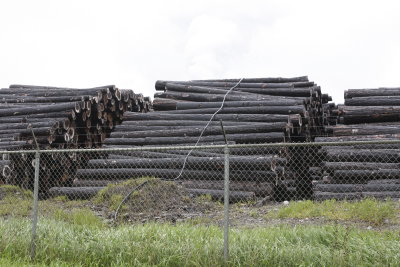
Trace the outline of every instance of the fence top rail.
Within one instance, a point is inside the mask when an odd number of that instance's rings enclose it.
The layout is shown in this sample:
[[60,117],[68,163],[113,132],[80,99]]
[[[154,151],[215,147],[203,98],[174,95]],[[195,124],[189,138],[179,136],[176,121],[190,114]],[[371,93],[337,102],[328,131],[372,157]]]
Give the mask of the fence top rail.
[[145,146],[137,147],[115,148],[98,148],[90,149],[86,148],[74,149],[44,149],[36,150],[38,149],[26,150],[14,150],[12,151],[0,150],[0,154],[10,154],[33,153],[67,153],[72,152],[78,153],[101,152],[126,151],[157,151],[180,150],[193,150],[222,149],[226,147],[231,148],[265,148],[288,147],[333,146],[365,145],[378,144],[400,144],[400,139],[398,140],[384,140],[362,141],[349,141],[327,142],[310,142],[288,143],[270,143],[248,144],[237,144],[219,145],[215,145],[181,146],[183,145],[175,146]]

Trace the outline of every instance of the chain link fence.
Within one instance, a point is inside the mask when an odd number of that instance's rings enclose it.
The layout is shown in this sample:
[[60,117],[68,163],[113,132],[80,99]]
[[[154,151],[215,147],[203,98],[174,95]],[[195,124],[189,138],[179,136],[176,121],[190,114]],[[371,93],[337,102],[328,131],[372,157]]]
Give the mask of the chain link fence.
[[[236,144],[188,146],[116,148],[22,151],[1,151],[1,183],[20,187],[34,192],[33,202],[26,191],[17,191],[18,197],[12,201],[25,201],[28,197],[30,205],[25,216],[33,216],[33,241],[36,237],[36,216],[46,216],[50,204],[40,206],[41,201],[52,199],[57,201],[76,200],[85,200],[82,205],[93,210],[111,223],[118,222],[142,223],[152,221],[177,222],[209,217],[213,217],[212,222],[224,225],[227,230],[229,223],[229,205],[233,203],[244,203],[250,205],[263,205],[270,202],[276,202],[309,199],[319,201],[330,199],[343,200],[356,200],[366,198],[395,199],[400,197],[400,140],[378,140],[380,141],[334,142],[234,145]],[[12,187],[2,186],[0,190],[0,200],[6,205],[6,192]],[[228,233],[226,230],[225,251],[227,256]],[[15,211],[2,216],[15,216],[19,213]],[[67,210],[72,208],[65,204],[62,208]],[[34,245],[31,252],[34,256]]]

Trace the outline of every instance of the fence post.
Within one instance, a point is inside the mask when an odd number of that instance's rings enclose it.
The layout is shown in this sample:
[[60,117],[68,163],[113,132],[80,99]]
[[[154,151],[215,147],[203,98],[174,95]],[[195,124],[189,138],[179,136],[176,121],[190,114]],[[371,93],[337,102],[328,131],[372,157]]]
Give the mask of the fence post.
[[227,144],[224,149],[224,260],[226,263],[229,259],[229,148]]
[[36,248],[37,236],[36,229],[37,231],[38,213],[38,199],[39,185],[40,155],[39,151],[38,150],[35,154],[35,162],[34,183],[34,196],[33,194],[34,199],[33,206],[32,227],[31,251],[31,260],[35,260]]

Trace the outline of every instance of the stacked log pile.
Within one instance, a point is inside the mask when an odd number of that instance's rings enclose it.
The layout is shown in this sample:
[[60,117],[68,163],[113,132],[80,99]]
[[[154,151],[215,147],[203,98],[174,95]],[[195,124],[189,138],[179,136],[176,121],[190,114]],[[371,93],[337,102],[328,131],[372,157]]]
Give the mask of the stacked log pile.
[[[183,172],[181,172],[188,150],[177,150],[159,151],[149,150],[153,146],[178,145],[195,145],[201,133],[204,133],[198,144],[225,144],[220,123],[222,121],[228,142],[236,144],[248,144],[272,142],[299,142],[310,141],[323,130],[325,104],[332,99],[327,95],[323,95],[319,86],[309,81],[307,77],[294,78],[266,78],[244,79],[226,96],[224,105],[207,128],[203,130],[210,118],[220,107],[225,95],[231,87],[235,86],[239,80],[167,81],[157,81],[155,87],[157,91],[153,105],[155,112],[147,113],[125,113],[122,124],[117,126],[105,143],[105,147],[116,148],[133,147],[150,147],[147,151],[111,153],[107,159],[91,159],[85,169],[79,169],[76,175],[75,185],[83,185],[104,186],[104,179],[127,179],[146,175],[169,179],[175,179],[191,190],[198,190],[215,195],[216,189],[219,194],[223,194],[223,173],[224,159],[223,150],[194,150],[188,158]],[[242,149],[231,149],[230,163],[232,187],[236,192],[253,192],[249,195],[287,199],[288,195],[300,197],[311,194],[311,180],[307,177],[310,159],[302,155],[309,152],[306,148],[281,149],[251,148]],[[306,187],[307,193],[303,194]]]
[[[116,125],[121,124],[124,111],[139,111],[149,109],[150,105],[142,95],[135,95],[132,90],[120,90],[113,85],[86,89],[78,89],[42,86],[20,85],[13,85],[0,90],[0,150],[35,149],[37,143],[40,149],[89,148],[96,148],[101,147],[104,141],[110,134]],[[42,154],[40,174],[41,180],[41,191],[46,192],[50,187],[60,185],[70,185],[77,168],[96,155],[87,153],[55,153],[53,154]],[[19,154],[3,155],[3,160],[0,165],[2,169],[2,177],[5,183],[20,185],[27,188],[32,188],[34,166],[33,162],[34,154]]]
[[[395,197],[400,197],[400,175],[399,164],[400,146],[396,144],[372,144],[368,145],[338,146],[324,146],[319,151],[321,159],[319,173],[321,179],[315,177],[315,199],[320,200],[333,198],[340,199],[357,199],[365,197],[376,197],[380,198]],[[376,89],[350,89],[345,92],[345,105],[339,105],[337,111],[339,124],[335,126],[326,126],[325,129],[329,137],[319,137],[314,141],[329,142],[366,141],[375,141],[398,140],[400,136],[400,97],[400,88],[380,88]]]

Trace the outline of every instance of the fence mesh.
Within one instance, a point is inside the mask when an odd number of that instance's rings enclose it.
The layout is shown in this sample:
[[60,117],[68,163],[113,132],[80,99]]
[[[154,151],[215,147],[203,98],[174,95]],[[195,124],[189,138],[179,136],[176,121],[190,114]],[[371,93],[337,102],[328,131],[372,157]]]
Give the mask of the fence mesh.
[[[332,198],[339,199],[357,199],[365,197],[394,198],[399,197],[399,150],[400,142],[375,142],[284,144],[228,145],[230,188],[230,201],[235,202],[261,199],[273,201],[304,199],[323,200]],[[223,200],[224,180],[224,166],[225,154],[223,145],[216,146],[202,146],[194,148],[189,146],[171,147],[121,148],[90,150],[66,150],[40,151],[39,182],[39,194],[42,199],[57,196],[65,196],[71,199],[90,199],[98,196],[110,189],[122,199],[135,187],[150,179],[145,185],[136,191],[149,190],[155,202],[162,202],[158,196],[163,196],[163,191],[178,190],[174,194],[178,195],[184,192],[189,197],[205,195],[219,201]],[[25,189],[33,190],[35,163],[35,151],[3,152],[1,163],[2,172],[1,179],[2,183],[20,186]],[[135,211],[144,211],[148,209],[144,203],[138,202]],[[164,190],[161,184],[177,187]],[[130,198],[134,197],[139,193],[133,192]]]
[[[9,218],[20,216],[28,217],[32,216],[33,201],[31,192],[34,188],[35,168],[35,155],[40,155],[39,171],[39,216],[44,216],[61,209],[67,216],[73,207],[67,200],[85,200],[77,203],[81,207],[94,211],[101,217],[110,222],[124,222],[141,223],[154,221],[169,222],[194,221],[211,222],[224,225],[223,208],[225,180],[229,177],[229,202],[234,205],[260,206],[270,203],[308,199],[318,201],[331,199],[352,201],[367,198],[374,198],[382,200],[400,198],[400,152],[400,141],[343,142],[234,145],[213,145],[194,147],[187,146],[175,147],[146,147],[99,149],[20,151],[3,151],[1,163],[1,183],[6,184],[0,187],[0,200],[2,207],[2,217]],[[229,162],[228,174],[225,169],[226,158]]]

